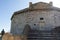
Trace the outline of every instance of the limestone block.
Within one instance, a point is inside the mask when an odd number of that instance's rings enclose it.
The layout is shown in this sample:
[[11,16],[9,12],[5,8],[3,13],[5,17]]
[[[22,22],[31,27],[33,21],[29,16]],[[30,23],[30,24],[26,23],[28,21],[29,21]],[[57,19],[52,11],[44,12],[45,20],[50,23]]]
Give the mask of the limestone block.
[[27,37],[24,35],[12,35],[9,33],[5,33],[2,38],[2,40],[27,40]]
[[5,33],[2,38],[2,40],[14,40],[14,37],[9,33]]
[[14,40],[22,40],[20,36],[16,35],[14,36]]

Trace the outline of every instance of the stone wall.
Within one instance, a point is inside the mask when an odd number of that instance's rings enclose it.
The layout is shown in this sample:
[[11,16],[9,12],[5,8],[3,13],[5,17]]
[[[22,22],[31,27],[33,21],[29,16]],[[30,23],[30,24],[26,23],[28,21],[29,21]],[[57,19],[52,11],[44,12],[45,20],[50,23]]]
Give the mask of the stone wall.
[[[59,26],[60,24],[60,12],[55,10],[51,11],[53,10],[44,10],[46,11],[42,10],[37,10],[35,11],[29,11],[24,13],[18,14],[20,15],[15,15],[11,21],[11,33],[14,34],[18,34],[18,35],[22,34],[24,28],[26,24],[29,24],[30,25],[32,29],[45,30],[50,30],[56,26]],[[40,20],[40,18],[43,18],[43,20]]]

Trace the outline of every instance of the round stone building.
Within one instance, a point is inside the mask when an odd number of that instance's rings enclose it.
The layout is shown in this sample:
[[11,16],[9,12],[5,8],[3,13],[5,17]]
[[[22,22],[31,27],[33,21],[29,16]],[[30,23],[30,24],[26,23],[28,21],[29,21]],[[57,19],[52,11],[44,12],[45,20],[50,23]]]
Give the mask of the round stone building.
[[14,13],[11,18],[11,33],[14,35],[20,35],[24,33],[24,31],[27,31],[31,29],[34,30],[46,31],[44,30],[48,31],[51,30],[56,27],[60,26],[60,8],[54,7],[52,2],[47,3],[43,2],[34,3],[34,4],[31,2],[29,2],[29,7],[22,10],[21,10],[14,12]]

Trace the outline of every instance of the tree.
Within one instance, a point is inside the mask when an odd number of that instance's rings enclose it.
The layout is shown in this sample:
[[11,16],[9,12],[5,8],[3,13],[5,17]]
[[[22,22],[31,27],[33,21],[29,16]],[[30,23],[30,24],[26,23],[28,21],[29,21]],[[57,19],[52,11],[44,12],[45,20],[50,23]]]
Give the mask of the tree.
[[5,33],[4,28],[1,32],[1,36],[3,36]]

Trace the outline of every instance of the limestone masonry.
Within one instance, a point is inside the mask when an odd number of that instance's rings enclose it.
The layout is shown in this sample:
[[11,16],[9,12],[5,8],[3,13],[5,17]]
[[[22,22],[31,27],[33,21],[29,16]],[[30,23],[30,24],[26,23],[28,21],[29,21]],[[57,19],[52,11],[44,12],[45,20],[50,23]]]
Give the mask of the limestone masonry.
[[29,31],[29,29],[35,30],[39,30],[43,31],[48,30],[49,31],[59,26],[60,26],[60,8],[54,7],[52,2],[47,3],[43,2],[39,2],[34,4],[31,2],[29,2],[29,7],[22,10],[21,10],[14,12],[14,13],[11,18],[11,33],[14,35],[20,35],[24,34],[24,30],[27,34],[26,30],[27,31]]

